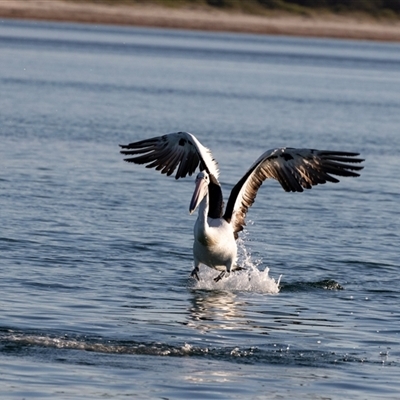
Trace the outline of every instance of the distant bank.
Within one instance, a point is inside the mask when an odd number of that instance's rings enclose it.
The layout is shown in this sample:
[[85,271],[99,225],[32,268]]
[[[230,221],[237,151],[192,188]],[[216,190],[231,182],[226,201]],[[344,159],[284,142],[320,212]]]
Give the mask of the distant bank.
[[133,5],[98,3],[81,1],[77,2],[57,0],[0,0],[0,18],[30,19],[38,20],[80,22],[91,23],[157,27],[235,32],[336,38],[388,41],[400,42],[400,21],[396,19],[377,20],[365,17],[341,16],[333,14],[316,14],[316,16],[305,16],[285,14],[270,16],[262,16],[202,8],[169,8],[153,5]]

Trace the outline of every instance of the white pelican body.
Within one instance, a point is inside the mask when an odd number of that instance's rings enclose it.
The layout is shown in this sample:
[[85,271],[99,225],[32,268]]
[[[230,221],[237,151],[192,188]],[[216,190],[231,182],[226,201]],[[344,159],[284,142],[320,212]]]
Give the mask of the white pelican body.
[[124,145],[121,154],[132,156],[124,160],[143,165],[149,168],[155,168],[165,174],[170,175],[178,168],[174,179],[178,179],[193,174],[199,166],[200,171],[196,179],[196,186],[190,204],[189,210],[192,214],[198,207],[199,213],[194,228],[194,242],[193,246],[194,268],[191,275],[198,279],[199,266],[202,264],[222,272],[214,280],[219,281],[224,275],[241,268],[236,265],[237,251],[236,240],[245,223],[246,213],[254,201],[258,190],[265,179],[275,178],[287,192],[302,192],[304,188],[309,189],[315,185],[330,182],[336,183],[340,181],[331,175],[356,177],[363,167],[355,164],[365,161],[356,157],[358,153],[335,151],[322,151],[310,149],[279,148],[267,151],[258,158],[231,191],[225,210],[223,202],[222,191],[218,179],[219,173],[217,164],[210,151],[199,142],[194,135],[186,132],[177,132]]
[[[232,225],[222,218],[212,218],[208,217],[208,196],[205,196],[199,206],[199,215],[194,227],[194,241],[193,245],[194,265],[194,269],[192,275],[198,279],[198,274],[200,263],[222,272],[217,279],[219,280],[225,273],[235,269],[240,269],[233,264],[236,262],[237,254],[237,248]],[[199,184],[208,185],[203,173],[201,178],[198,177]],[[194,195],[197,193],[195,189]]]

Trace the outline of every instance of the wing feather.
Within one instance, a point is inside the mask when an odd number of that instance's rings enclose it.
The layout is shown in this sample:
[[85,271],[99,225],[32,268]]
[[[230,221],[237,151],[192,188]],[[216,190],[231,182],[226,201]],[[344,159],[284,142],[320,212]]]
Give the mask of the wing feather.
[[153,138],[143,140],[125,145],[119,145],[122,149],[121,154],[128,156],[124,161],[140,164],[147,164],[146,168],[154,168],[164,174],[171,175],[177,169],[175,179],[182,178],[192,174],[199,168],[206,171],[217,179],[219,175],[218,165],[212,155],[211,151],[200,143],[195,136],[187,132],[176,132]]
[[173,173],[176,168],[176,165],[179,161],[180,154],[177,152],[173,152],[170,157],[161,173],[166,174],[169,176]]
[[313,186],[330,182],[336,183],[340,181],[331,175],[346,177],[359,177],[358,171],[362,170],[364,166],[354,165],[365,161],[357,157],[359,153],[336,151],[322,151],[309,149],[279,148],[268,151],[261,155],[234,187],[231,192],[223,218],[232,223],[236,237],[238,232],[242,230],[245,224],[245,219],[248,209],[254,202],[259,188],[266,179],[272,178],[277,180],[285,191],[292,192],[301,192],[305,189],[309,189]]

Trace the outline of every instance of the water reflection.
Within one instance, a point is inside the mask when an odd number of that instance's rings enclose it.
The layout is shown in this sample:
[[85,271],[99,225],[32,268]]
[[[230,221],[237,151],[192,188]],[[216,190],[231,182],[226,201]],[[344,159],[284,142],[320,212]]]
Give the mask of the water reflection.
[[191,300],[192,304],[190,308],[188,317],[189,319],[188,325],[201,331],[206,332],[212,329],[236,329],[243,324],[243,320],[245,316],[243,309],[247,304],[243,301],[238,300],[237,294],[227,291],[193,291],[193,296]]
[[[265,340],[260,338],[278,331],[291,332],[296,332],[305,337],[324,336],[331,328],[341,329],[342,325],[334,318],[329,319],[309,307],[299,307],[296,303],[287,304],[283,307],[275,297],[273,302],[266,307],[264,296],[243,299],[240,293],[225,291],[206,291],[192,290],[191,305],[188,309],[187,317],[188,321],[186,325],[203,333],[220,330],[232,332],[228,335],[224,334],[224,337],[233,337],[240,342],[243,338],[255,335],[260,339],[261,344]],[[240,339],[236,336],[240,334]]]

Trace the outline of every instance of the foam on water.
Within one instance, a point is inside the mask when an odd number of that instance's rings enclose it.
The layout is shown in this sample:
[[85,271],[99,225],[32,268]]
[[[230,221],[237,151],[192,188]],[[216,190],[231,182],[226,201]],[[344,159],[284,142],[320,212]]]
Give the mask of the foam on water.
[[245,291],[269,294],[278,294],[281,276],[276,279],[269,276],[269,269],[267,266],[263,271],[257,267],[261,264],[261,260],[252,260],[251,254],[246,248],[243,239],[238,239],[238,265],[244,269],[231,273],[227,278],[226,276],[218,282],[213,281],[220,272],[204,266],[200,266],[200,274],[199,272],[200,281],[196,281],[192,287],[193,289],[212,290]]

